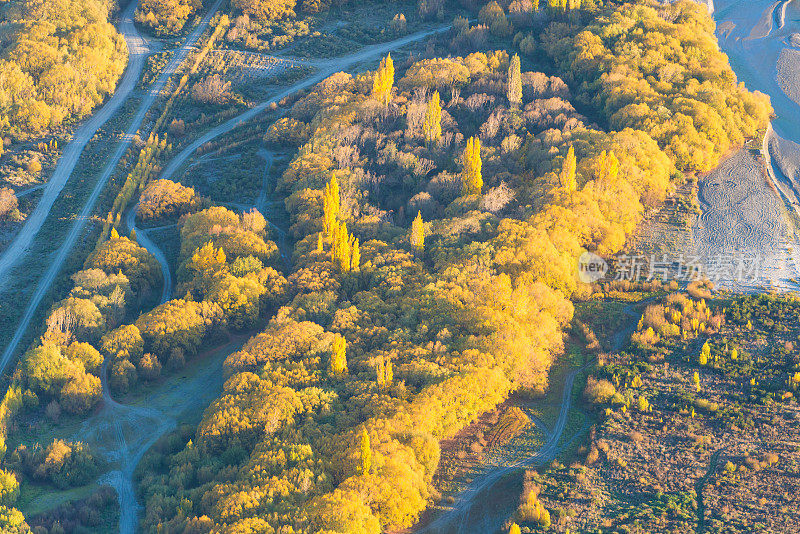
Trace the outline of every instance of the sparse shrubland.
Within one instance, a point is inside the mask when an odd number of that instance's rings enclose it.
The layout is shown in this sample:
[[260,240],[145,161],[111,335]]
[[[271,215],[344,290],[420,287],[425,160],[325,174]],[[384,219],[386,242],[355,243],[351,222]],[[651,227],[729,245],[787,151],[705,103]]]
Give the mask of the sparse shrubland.
[[[538,496],[548,510],[573,509],[559,524],[574,531],[643,529],[649,531],[694,532],[700,521],[698,502],[704,502],[703,519],[706,532],[750,532],[755,528],[773,531],[792,531],[798,516],[784,505],[786,495],[796,491],[798,449],[790,444],[800,437],[795,415],[797,408],[795,396],[800,379],[796,349],[800,303],[796,298],[770,295],[746,296],[708,295],[708,301],[677,292],[647,306],[636,332],[675,330],[644,343],[636,334],[625,352],[603,356],[589,378],[586,393],[598,420],[572,466],[551,466],[533,477],[542,490]],[[699,318],[710,313],[715,326],[703,328]],[[693,289],[710,288],[710,284],[695,283]]]

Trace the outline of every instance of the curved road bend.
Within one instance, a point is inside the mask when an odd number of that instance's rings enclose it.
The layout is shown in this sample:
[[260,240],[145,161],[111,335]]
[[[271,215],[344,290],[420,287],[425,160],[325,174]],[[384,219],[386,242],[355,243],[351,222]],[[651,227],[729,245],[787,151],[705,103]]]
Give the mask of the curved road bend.
[[166,258],[163,252],[148,236],[148,229],[141,229],[136,227],[135,219],[139,203],[128,210],[125,220],[128,230],[136,232],[137,243],[153,255],[158,262],[160,266],[164,283],[159,304],[164,304],[170,299],[173,289],[173,282],[170,268]]
[[[97,200],[124,153],[129,148],[147,113],[158,97],[170,77],[183,62],[190,50],[196,43],[213,16],[220,7],[222,0],[217,0],[200,23],[191,33],[153,84],[139,107],[138,111],[101,175],[90,196],[44,275],[40,280],[32,296],[29,304],[9,344],[0,358],[0,373],[4,372],[37,309],[59,272],[70,251],[80,235],[95,206]],[[130,20],[130,25],[126,29],[126,39],[131,38],[133,42],[141,42],[141,38]],[[132,8],[129,7],[125,14],[130,15]],[[17,247],[17,254],[24,250]],[[131,2],[134,7],[136,2]]]
[[449,30],[451,26],[447,25],[435,29],[421,31],[390,42],[367,46],[357,52],[338,58],[315,62],[320,71],[292,85],[273,97],[213,128],[187,146],[166,165],[161,174],[160,178],[169,179],[200,146],[232,130],[238,126],[252,119],[265,110],[271,105],[296,92],[316,84],[333,74],[345,70],[362,61],[368,60],[429,36]]
[[39,202],[11,243],[0,257],[0,282],[4,282],[9,271],[26,251],[45,221],[53,205],[73,171],[86,145],[96,133],[118,110],[126,102],[140,77],[148,51],[145,43],[133,24],[133,13],[139,1],[133,0],[122,14],[119,30],[125,39],[129,52],[128,65],[122,79],[110,100],[104,105],[76,131],[74,138],[66,145],[50,180],[43,186],[44,192]]

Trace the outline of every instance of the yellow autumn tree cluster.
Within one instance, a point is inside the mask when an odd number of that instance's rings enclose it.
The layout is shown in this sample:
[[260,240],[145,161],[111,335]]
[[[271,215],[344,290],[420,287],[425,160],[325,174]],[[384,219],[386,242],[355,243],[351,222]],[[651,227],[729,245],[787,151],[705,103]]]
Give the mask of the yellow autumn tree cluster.
[[[716,166],[721,156],[750,138],[765,126],[771,112],[768,96],[750,91],[737,81],[726,56],[720,50],[714,35],[714,22],[704,7],[688,0],[682,0],[665,4],[652,0],[642,2],[607,4],[592,23],[565,35],[558,32],[543,32],[540,43],[545,51],[576,90],[577,97],[607,118],[613,130],[629,128],[644,131],[655,140],[681,171],[706,171]],[[570,7],[564,0],[560,0],[562,8]],[[610,32],[609,28],[624,29]]]
[[[224,390],[205,412],[195,432],[176,432],[169,447],[149,453],[146,464],[164,466],[142,476],[142,492],[146,497],[145,529],[182,532],[207,519],[207,530],[231,531],[358,532],[373,534],[412,527],[430,501],[442,443],[516,391],[544,392],[553,355],[563,350],[563,329],[572,321],[577,259],[588,247],[605,254],[619,250],[647,207],[657,205],[670,190],[675,163],[644,130],[606,132],[586,126],[561,79],[538,73],[520,73],[526,105],[514,111],[503,96],[512,59],[503,51],[461,57],[427,59],[411,65],[397,85],[397,120],[375,120],[374,74],[335,74],[297,101],[288,116],[311,127],[310,136],[279,180],[296,241],[285,300],[264,329],[225,362]],[[420,135],[432,91],[449,92],[447,134],[459,142],[430,144]],[[234,221],[218,220],[209,229],[191,217],[184,223],[182,257],[187,259],[209,240],[225,251],[229,270],[232,254],[215,236]],[[359,276],[338,276],[353,265],[352,246],[359,239]],[[550,512],[532,502],[531,517],[547,526]],[[195,313],[213,312],[215,302],[206,297]],[[710,314],[694,305],[691,320],[711,319]],[[406,214],[417,215],[409,236]],[[345,194],[332,195],[332,178]],[[347,205],[346,227],[337,211]],[[419,261],[418,244],[423,246],[426,261]],[[461,157],[463,173],[452,170]],[[190,331],[173,337],[190,339]]]
[[335,224],[332,231],[331,261],[341,273],[356,272],[360,270],[361,257],[359,241],[353,234],[349,233],[345,222]]
[[393,61],[390,54],[382,60],[378,69],[375,73],[373,82],[372,91],[373,97],[383,104],[388,105],[391,99],[392,90],[394,83],[394,70]]
[[27,134],[38,134],[72,120],[78,120],[86,116],[113,91],[126,66],[127,50],[124,40],[109,21],[111,3],[101,0],[66,0],[55,2],[28,0],[17,0],[4,3],[4,11],[0,25],[3,43],[0,53],[0,93],[4,96],[0,101],[0,133]]

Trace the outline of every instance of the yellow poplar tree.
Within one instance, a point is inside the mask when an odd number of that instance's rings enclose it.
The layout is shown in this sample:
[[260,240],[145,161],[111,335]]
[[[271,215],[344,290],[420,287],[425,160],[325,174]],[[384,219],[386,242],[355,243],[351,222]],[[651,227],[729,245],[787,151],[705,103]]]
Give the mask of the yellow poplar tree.
[[340,211],[340,194],[338,182],[335,176],[332,176],[329,182],[327,183],[323,192],[323,224],[325,233],[327,237],[334,237],[334,230]]
[[577,187],[576,178],[577,163],[574,148],[571,144],[566,157],[563,163],[560,179],[561,179],[561,184],[566,190],[571,192],[576,190]]
[[612,150],[607,153],[604,150],[599,157],[597,173],[597,177],[599,181],[614,184],[619,174],[619,162]]
[[425,141],[429,143],[437,141],[441,136],[442,132],[441,125],[441,111],[440,96],[438,91],[436,91],[428,102],[427,108],[423,125],[423,133]]
[[120,237],[118,232],[115,227],[112,227],[110,235],[111,240],[112,239],[117,239]]
[[471,137],[468,141],[463,153],[462,188],[462,193],[466,195],[480,194],[483,184],[481,171],[482,165],[480,152],[481,148],[480,140],[475,137]]
[[361,474],[366,475],[371,471],[372,455],[370,441],[366,428],[362,428],[360,448],[361,452]]
[[347,231],[346,223],[334,223],[333,231],[331,253],[331,262],[342,272],[358,271],[360,268],[360,249],[358,239]]
[[381,62],[373,80],[373,89],[372,93],[374,97],[387,106],[391,99],[391,92],[394,81],[394,72],[393,61],[389,53]]
[[517,523],[513,523],[510,528],[509,530],[509,534],[521,534],[521,530],[518,524]]
[[419,210],[416,218],[412,221],[410,240],[412,247],[419,252],[422,252],[424,248],[424,223]]
[[521,71],[520,58],[516,53],[510,61],[508,73],[508,99],[512,107],[518,107],[522,101],[522,90]]
[[360,271],[360,263],[361,259],[359,241],[356,237],[351,248],[350,261],[350,267],[351,271],[356,272]]
[[346,340],[341,336],[336,336],[332,344],[332,351],[330,365],[331,373],[335,375],[342,374],[347,372],[346,347]]

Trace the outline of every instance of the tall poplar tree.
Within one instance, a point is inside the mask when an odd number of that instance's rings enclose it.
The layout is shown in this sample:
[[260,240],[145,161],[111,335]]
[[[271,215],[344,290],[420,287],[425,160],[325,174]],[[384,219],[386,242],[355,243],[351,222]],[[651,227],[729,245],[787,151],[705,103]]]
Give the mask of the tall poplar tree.
[[522,101],[522,90],[521,71],[520,58],[516,53],[511,60],[508,71],[508,100],[512,107],[519,107]]
[[428,102],[427,108],[423,125],[423,132],[424,138],[427,143],[435,142],[440,138],[442,133],[441,124],[441,112],[442,112],[439,93],[437,90]]
[[411,228],[410,242],[412,246],[416,251],[421,252],[424,250],[424,223],[419,210],[416,218],[413,220]]
[[338,182],[335,176],[333,175],[323,191],[323,224],[326,237],[334,237],[334,230],[340,211],[340,194]]
[[372,460],[372,455],[370,439],[365,427],[362,430],[360,446],[361,458],[361,474],[366,475],[370,473]]
[[332,374],[337,375],[347,373],[346,346],[346,340],[341,336],[337,335],[332,344],[332,351],[330,363],[330,370]]
[[394,82],[394,72],[393,61],[389,53],[381,62],[373,80],[373,88],[372,93],[375,98],[387,106],[391,99],[391,93]]
[[561,173],[561,184],[566,190],[571,192],[576,190],[577,186],[576,181],[576,177],[577,163],[574,148],[575,147],[571,145],[564,161]]
[[463,153],[462,186],[462,194],[467,195],[480,194],[483,185],[481,169],[482,169],[482,164],[480,152],[481,148],[481,144],[479,139],[475,137],[471,137],[468,141]]

